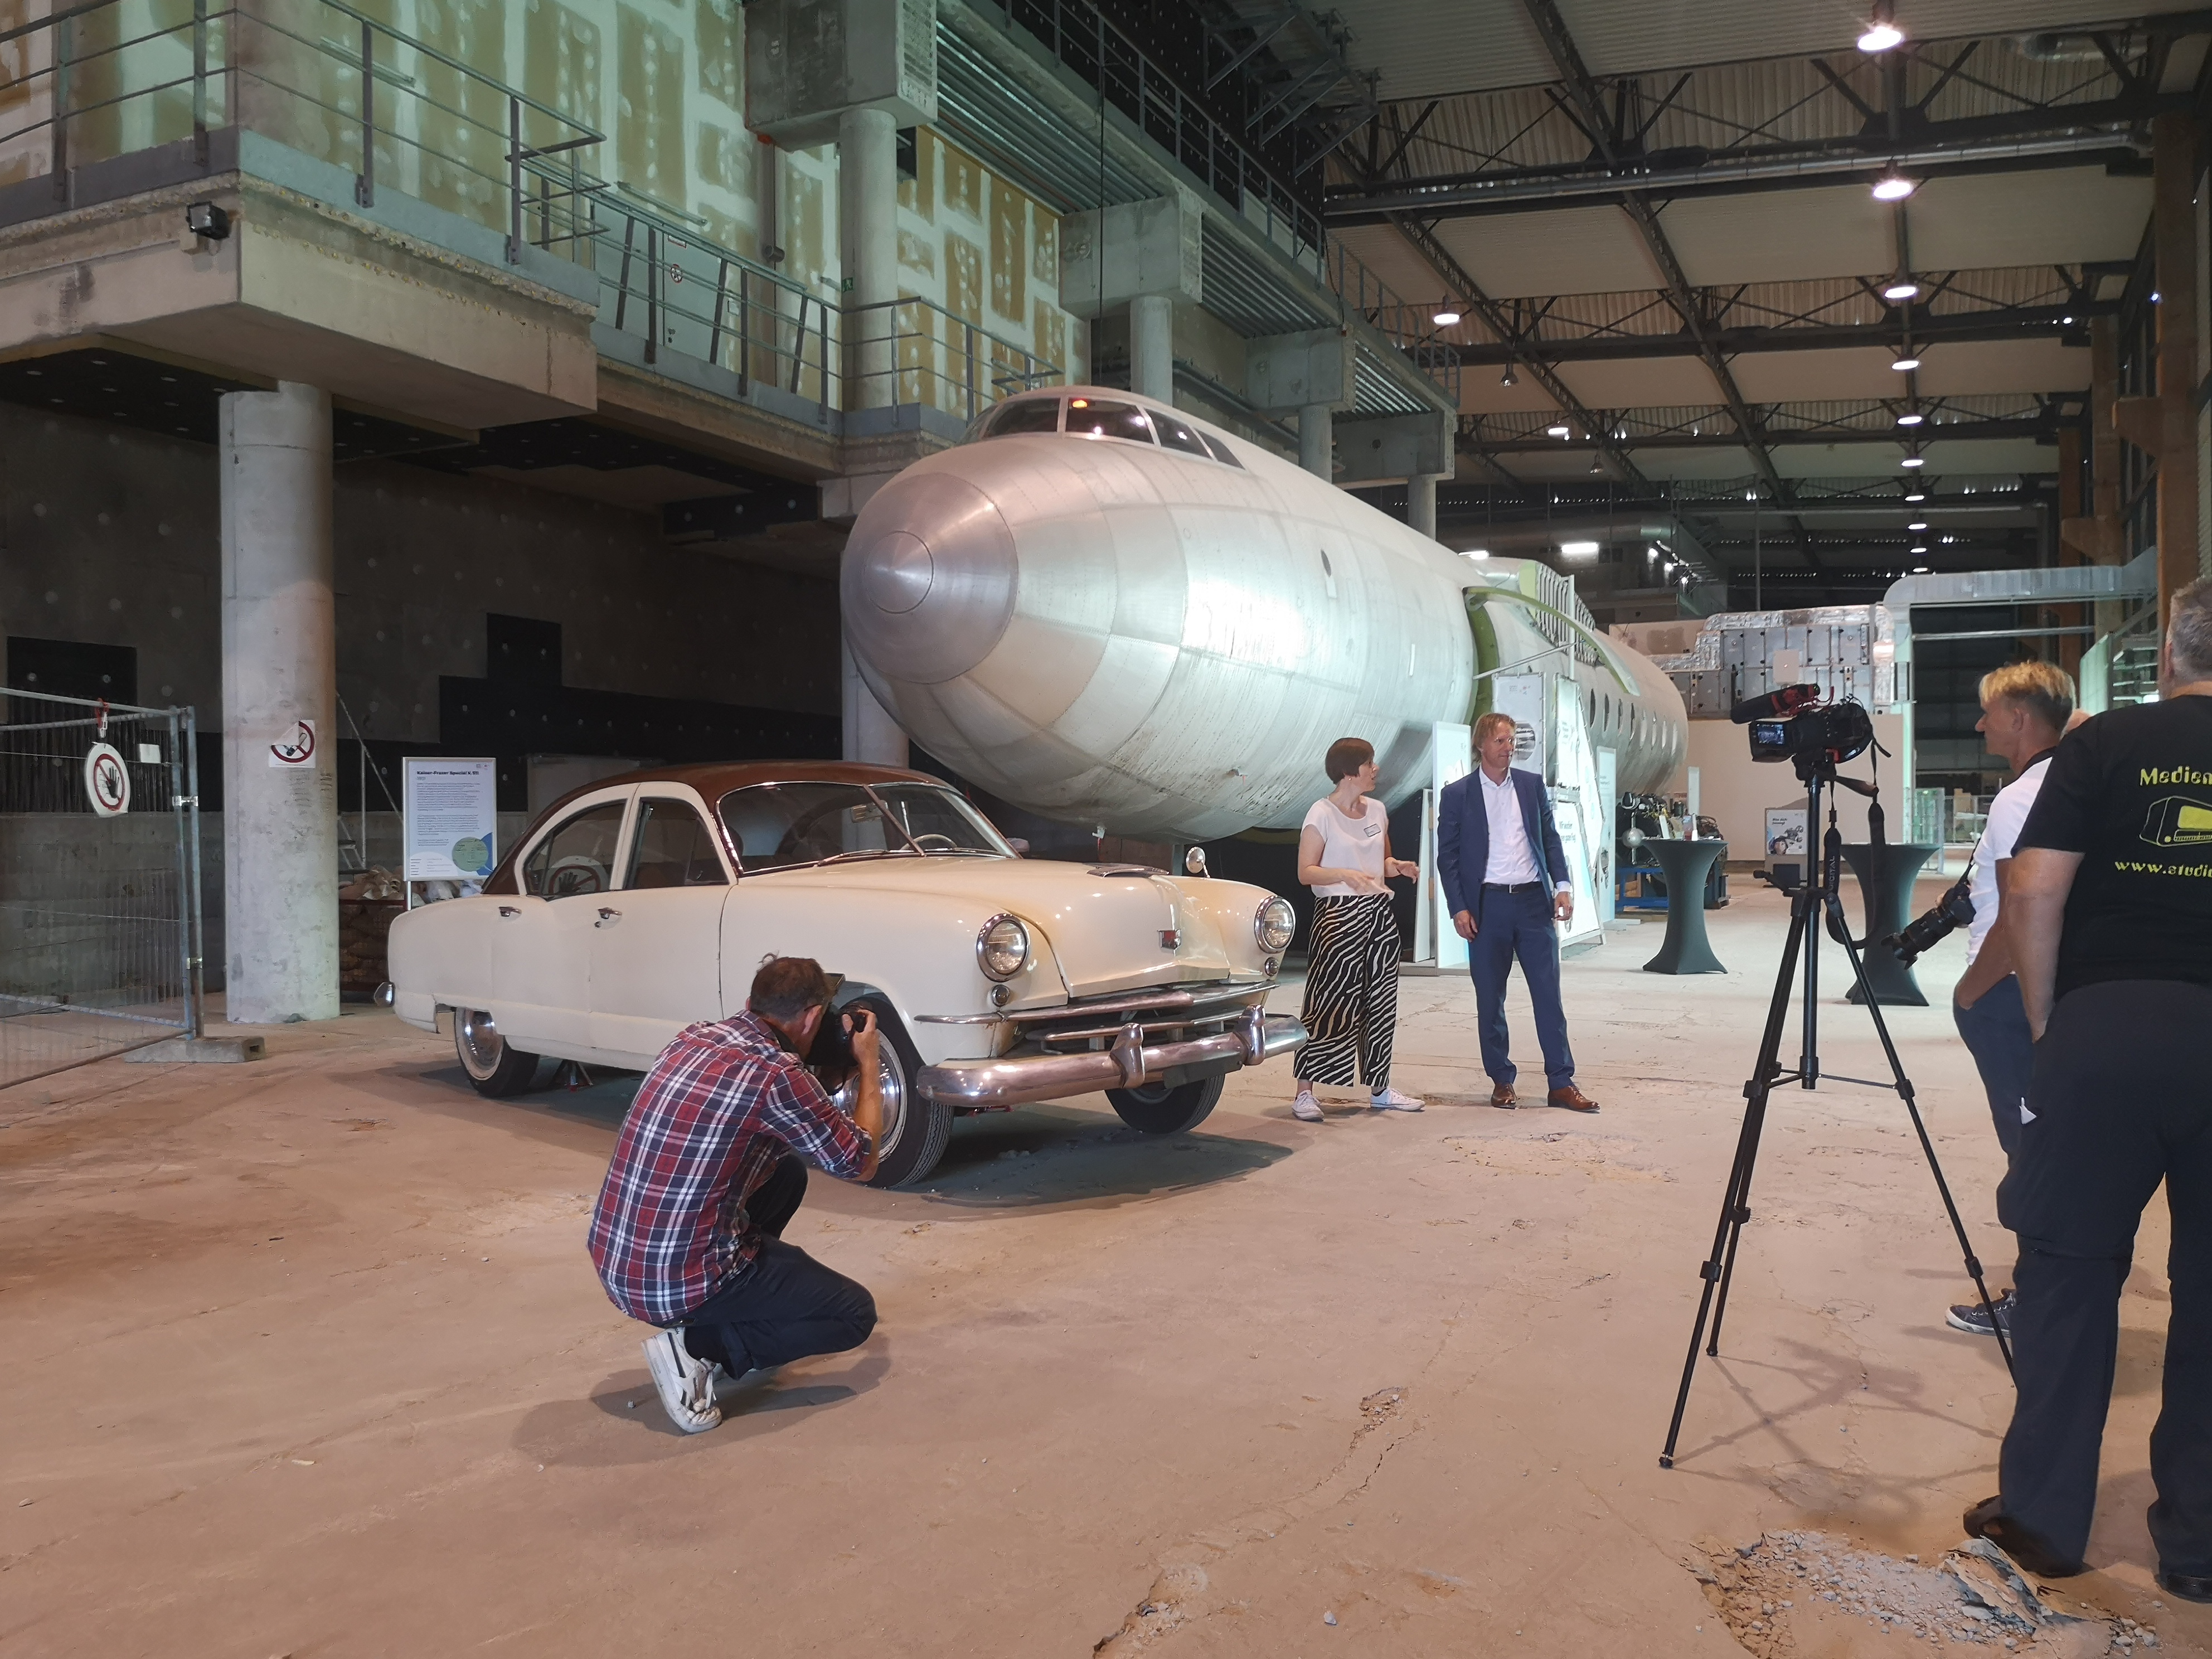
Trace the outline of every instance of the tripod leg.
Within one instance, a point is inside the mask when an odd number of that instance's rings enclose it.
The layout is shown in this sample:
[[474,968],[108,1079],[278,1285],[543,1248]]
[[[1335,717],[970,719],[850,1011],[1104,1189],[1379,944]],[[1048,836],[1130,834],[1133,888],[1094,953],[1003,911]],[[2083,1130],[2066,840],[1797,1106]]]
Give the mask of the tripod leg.
[[1737,1237],[1747,1215],[1746,1202],[1768,1099],[1778,1069],[1777,1062],[1798,957],[1812,910],[1809,895],[1802,892],[1793,902],[1790,926],[1752,1079],[1744,1087],[1747,1103],[1711,1253],[1698,1268],[1703,1285],[1660,1466],[1671,1469],[1699,1353],[1725,1268],[1732,1268]]
[[1997,1319],[1981,1264],[1973,1249],[1917,1103],[1913,1085],[1905,1073],[1872,989],[1867,982],[1858,947],[1850,938],[1840,897],[1832,893],[1826,902],[1836,922],[1864,1006],[1869,1014],[1893,1075],[1894,1085],[1906,1108],[1963,1257],[1965,1267],[1975,1285],[1984,1311],[1988,1313],[2008,1373],[2016,1376],[2008,1336]]

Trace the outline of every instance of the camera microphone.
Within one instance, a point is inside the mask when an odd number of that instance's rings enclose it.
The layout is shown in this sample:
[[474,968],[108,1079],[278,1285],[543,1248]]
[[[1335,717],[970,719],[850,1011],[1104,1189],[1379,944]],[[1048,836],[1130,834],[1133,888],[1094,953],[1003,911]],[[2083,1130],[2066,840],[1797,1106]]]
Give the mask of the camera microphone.
[[1759,720],[1788,717],[1799,709],[1819,702],[1822,692],[1817,684],[1802,684],[1736,702],[1729,714],[1733,723],[1746,724]]

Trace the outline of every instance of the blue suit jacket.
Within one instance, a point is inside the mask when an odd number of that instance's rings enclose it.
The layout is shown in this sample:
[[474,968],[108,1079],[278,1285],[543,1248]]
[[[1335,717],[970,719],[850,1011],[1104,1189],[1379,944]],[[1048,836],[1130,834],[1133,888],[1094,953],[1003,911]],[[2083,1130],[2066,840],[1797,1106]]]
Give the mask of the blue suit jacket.
[[[1489,854],[1488,823],[1477,771],[1445,787],[1439,799],[1437,844],[1438,877],[1443,887],[1448,913],[1477,912]],[[1508,775],[1518,794],[1526,834],[1538,868],[1538,878],[1549,891],[1571,880],[1566,856],[1558,834],[1553,808],[1540,775],[1528,771],[1510,768]]]

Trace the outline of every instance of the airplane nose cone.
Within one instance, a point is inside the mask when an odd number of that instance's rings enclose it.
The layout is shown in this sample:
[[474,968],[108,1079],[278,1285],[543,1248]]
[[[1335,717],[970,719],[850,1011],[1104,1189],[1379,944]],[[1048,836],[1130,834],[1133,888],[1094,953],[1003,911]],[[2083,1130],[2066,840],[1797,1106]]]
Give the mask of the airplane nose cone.
[[842,608],[847,635],[855,653],[887,680],[930,685],[955,678],[981,663],[1003,634],[1014,607],[1018,571],[1013,537],[992,501],[972,483],[947,473],[928,472],[896,478],[872,498],[857,520],[842,561]]

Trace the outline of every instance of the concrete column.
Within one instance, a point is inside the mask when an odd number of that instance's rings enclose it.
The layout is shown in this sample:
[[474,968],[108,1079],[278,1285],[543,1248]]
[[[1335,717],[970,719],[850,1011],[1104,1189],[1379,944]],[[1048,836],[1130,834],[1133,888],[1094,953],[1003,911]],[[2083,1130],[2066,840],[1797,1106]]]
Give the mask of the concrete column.
[[1130,343],[1131,389],[1139,395],[1173,405],[1173,299],[1167,295],[1140,295],[1130,301]]
[[2159,612],[2162,626],[2174,592],[2197,578],[2199,568],[2198,420],[2194,396],[2197,382],[2197,259],[2196,208],[2197,123],[2187,114],[2158,116],[2153,122],[2154,184],[2153,234],[2158,289],[2158,378],[2164,416],[2158,472]]
[[1437,489],[1437,479],[1435,474],[1415,474],[1409,477],[1407,483],[1407,522],[1410,527],[1431,539],[1436,538]]
[[[245,1024],[331,1018],[339,1014],[336,789],[335,649],[331,536],[332,429],[328,395],[309,386],[282,382],[276,392],[224,394],[219,412],[226,925],[228,1018]],[[296,754],[312,740],[311,757],[291,764],[278,757]]]
[[1333,430],[1332,406],[1325,403],[1305,405],[1299,410],[1300,466],[1327,481],[1334,482]]
[[841,643],[841,662],[842,678],[842,757],[848,761],[905,768],[909,763],[909,745],[906,735],[874,696],[858,670],[848,644]]
[[847,318],[848,386],[842,404],[847,409],[886,407],[896,402],[894,356],[895,317],[888,303],[897,299],[896,118],[887,110],[866,108],[845,112],[839,122],[841,257],[843,273],[854,284],[841,298],[848,308],[884,304],[884,309],[862,312]]

